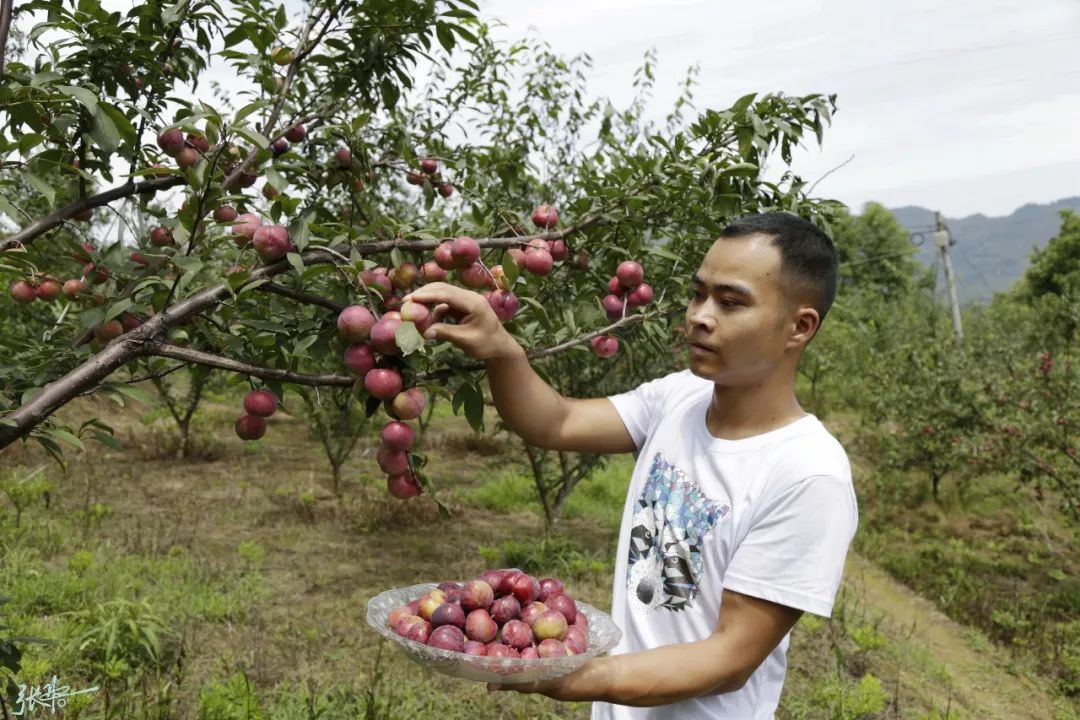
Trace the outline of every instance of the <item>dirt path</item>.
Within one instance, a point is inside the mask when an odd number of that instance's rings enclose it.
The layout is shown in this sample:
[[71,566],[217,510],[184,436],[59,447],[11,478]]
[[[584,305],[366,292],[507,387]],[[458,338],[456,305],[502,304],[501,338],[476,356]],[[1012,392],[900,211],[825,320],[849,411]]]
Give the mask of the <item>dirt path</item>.
[[[971,718],[979,720],[1049,720],[1054,717],[1053,705],[1043,690],[1030,680],[1008,673],[1008,656],[937,610],[932,603],[893,579],[884,571],[863,557],[851,554],[847,565],[846,577],[848,585],[865,604],[869,613],[880,613],[891,637],[900,637],[898,651],[907,656],[900,664],[900,686],[930,697],[943,716],[946,707],[950,708],[949,720],[956,718]],[[913,666],[921,663],[937,681],[935,687],[905,677]]]

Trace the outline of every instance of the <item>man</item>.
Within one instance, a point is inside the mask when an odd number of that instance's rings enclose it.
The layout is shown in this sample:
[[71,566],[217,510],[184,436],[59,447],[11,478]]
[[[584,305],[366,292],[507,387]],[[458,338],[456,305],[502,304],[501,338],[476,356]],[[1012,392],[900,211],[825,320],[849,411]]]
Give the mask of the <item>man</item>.
[[443,284],[427,285],[410,296],[459,315],[458,324],[435,323],[425,335],[450,341],[486,364],[493,398],[503,421],[528,443],[543,448],[596,453],[638,453],[618,540],[612,615],[625,634],[611,655],[590,660],[578,671],[550,683],[490,688],[542,693],[558,700],[593,701],[593,720],[724,718],[730,720],[772,719],[784,681],[789,632],[804,611],[829,617],[858,517],[846,452],[814,415],[803,412],[794,393],[796,366],[835,298],[837,261],[832,241],[808,221],[781,212],[748,216],[731,223],[712,245],[695,274],[685,324],[690,356],[689,368],[608,398],[574,399],[561,396],[532,370],[523,350],[503,328],[481,295]]

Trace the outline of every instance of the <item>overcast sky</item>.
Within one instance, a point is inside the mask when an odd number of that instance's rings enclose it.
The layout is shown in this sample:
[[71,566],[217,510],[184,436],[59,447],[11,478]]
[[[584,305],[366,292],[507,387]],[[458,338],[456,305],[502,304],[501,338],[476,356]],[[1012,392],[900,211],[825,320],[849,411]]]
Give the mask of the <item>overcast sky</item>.
[[[694,100],[698,108],[724,108],[747,92],[837,93],[839,108],[821,150],[812,145],[794,159],[793,170],[812,182],[851,158],[850,162],[820,182],[814,194],[839,199],[855,209],[872,199],[893,207],[915,203],[956,217],[974,213],[1005,215],[1027,202],[1046,202],[1080,193],[1080,0],[766,0],[758,3],[705,0],[480,0],[484,19],[498,18],[505,24],[495,35],[508,40],[537,36],[567,56],[587,51],[594,62],[589,85],[594,96],[607,96],[624,106],[633,95],[632,76],[649,47],[657,50],[658,65],[653,107],[658,121],[669,111],[689,65],[701,66]],[[217,59],[204,79],[235,84],[235,72]],[[305,7],[300,0],[285,0],[294,21]],[[106,6],[127,10],[133,0],[106,0]]]
[[695,101],[698,107],[724,108],[746,92],[837,93],[838,111],[820,152],[815,145],[792,162],[796,172],[812,181],[854,155],[854,160],[819,183],[815,194],[836,198],[856,208],[869,199],[893,206],[917,203],[954,217],[975,213],[1003,216],[1026,202],[1045,202],[1080,193],[1080,2],[1076,0],[773,0],[758,3],[706,0],[481,0],[484,17],[496,16],[506,24],[501,36],[515,39],[533,33],[566,55],[585,51],[593,57],[592,92],[626,102],[632,95],[632,74],[648,47],[657,49],[659,69],[654,99],[658,120],[669,110],[688,65],[698,63],[701,69]]

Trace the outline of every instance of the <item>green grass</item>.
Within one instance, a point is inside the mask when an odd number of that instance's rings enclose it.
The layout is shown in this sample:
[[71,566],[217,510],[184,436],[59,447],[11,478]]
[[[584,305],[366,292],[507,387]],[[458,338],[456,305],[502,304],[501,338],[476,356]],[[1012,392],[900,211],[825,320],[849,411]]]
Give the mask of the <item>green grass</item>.
[[[564,506],[562,516],[566,518],[586,518],[596,522],[605,529],[617,531],[620,525],[627,490],[634,467],[633,457],[619,456],[610,460],[606,465],[578,484]],[[542,508],[532,475],[520,470],[507,470],[461,493],[465,502],[490,510],[507,513],[525,511],[542,514]]]
[[[364,626],[363,609],[375,592],[427,579],[464,578],[489,565],[513,565],[566,578],[581,599],[602,608],[610,601],[613,550],[634,462],[628,455],[614,458],[575,488],[558,522],[546,533],[528,465],[518,447],[498,437],[476,437],[440,402],[429,436],[432,473],[452,514],[445,520],[429,500],[401,502],[389,498],[370,453],[359,452],[346,466],[342,504],[327,498],[325,457],[300,420],[279,416],[263,442],[241,443],[230,434],[237,398],[227,412],[210,404],[196,420],[222,451],[212,459],[183,462],[151,452],[119,453],[102,448],[73,457],[66,475],[49,469],[51,508],[37,490],[17,496],[25,508],[18,529],[11,497],[0,495],[0,587],[13,601],[0,608],[14,632],[55,639],[57,646],[26,646],[21,679],[36,679],[55,672],[73,688],[102,683],[122,717],[322,718],[587,718],[588,703],[559,704],[538,696],[488,695],[483,687],[422,670]],[[892,628],[880,627],[877,618],[847,610],[831,621],[805,615],[794,633],[780,719],[850,718],[854,708],[862,720],[944,717],[944,709],[912,688],[947,682],[929,658],[917,658]],[[1026,561],[1031,542],[988,532],[982,538],[986,558],[965,545],[965,563],[1022,551],[1009,565],[1013,572]],[[928,571],[909,536],[888,536],[876,528],[881,557]],[[109,417],[127,447],[148,447],[156,435],[134,419]],[[902,711],[881,710],[902,670],[906,695]],[[108,658],[100,653],[102,632],[123,626],[118,649]],[[178,684],[172,659],[184,631],[184,682]],[[69,707],[69,717],[102,718],[102,697],[81,714]],[[28,449],[15,459],[27,469],[42,464]],[[90,658],[73,650],[81,637],[99,652]],[[892,521],[875,523],[914,532],[900,512]],[[146,650],[151,633],[162,641],[159,654]],[[1037,556],[1051,579],[1061,568]],[[941,517],[922,506],[917,523]],[[873,526],[880,510],[864,503]]]

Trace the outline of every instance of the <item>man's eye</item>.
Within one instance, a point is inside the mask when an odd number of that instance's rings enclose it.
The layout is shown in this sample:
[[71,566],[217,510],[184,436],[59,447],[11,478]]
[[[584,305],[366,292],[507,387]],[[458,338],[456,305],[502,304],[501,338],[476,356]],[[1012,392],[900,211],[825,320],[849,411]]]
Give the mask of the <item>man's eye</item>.
[[742,304],[736,301],[724,298],[720,300],[720,304],[724,307],[728,307],[728,308],[740,306],[738,305]]

